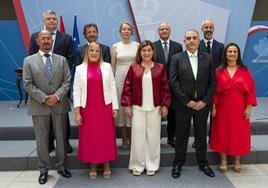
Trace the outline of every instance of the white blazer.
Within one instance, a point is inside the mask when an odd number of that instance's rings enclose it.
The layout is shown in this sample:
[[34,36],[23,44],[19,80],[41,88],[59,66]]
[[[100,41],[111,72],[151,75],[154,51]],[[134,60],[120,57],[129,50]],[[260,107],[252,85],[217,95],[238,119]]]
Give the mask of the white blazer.
[[[104,101],[106,105],[112,103],[112,108],[114,109],[118,109],[118,101],[116,88],[115,81],[111,66],[109,63],[104,62],[100,64],[100,66],[102,77],[103,89]],[[80,65],[76,66],[75,76],[74,81],[73,90],[73,94],[74,108],[77,107],[83,107],[83,109],[86,105],[87,91],[87,64],[83,63]]]

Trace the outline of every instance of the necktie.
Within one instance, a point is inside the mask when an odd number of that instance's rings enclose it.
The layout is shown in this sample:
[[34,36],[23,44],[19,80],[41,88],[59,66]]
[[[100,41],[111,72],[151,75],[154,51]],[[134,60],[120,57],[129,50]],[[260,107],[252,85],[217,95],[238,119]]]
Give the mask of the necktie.
[[166,62],[167,64],[168,56],[168,49],[167,42],[165,41],[163,42],[164,46],[163,51],[164,49],[164,54]]
[[44,54],[45,58],[46,56],[45,66],[47,70],[49,77],[51,76],[52,72],[52,63],[50,59],[50,54]]
[[211,51],[211,47],[210,46],[211,42],[209,41],[208,40],[207,44],[206,48],[207,46],[207,52],[210,53]]

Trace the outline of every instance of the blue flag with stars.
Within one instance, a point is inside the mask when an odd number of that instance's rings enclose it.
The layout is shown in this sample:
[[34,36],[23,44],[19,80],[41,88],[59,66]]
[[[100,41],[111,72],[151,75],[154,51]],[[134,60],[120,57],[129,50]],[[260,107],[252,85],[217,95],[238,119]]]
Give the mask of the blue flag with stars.
[[[79,35],[77,25],[77,15],[74,15],[74,20],[73,35],[73,56],[75,59],[76,55],[76,51],[79,46],[80,46]],[[71,70],[71,76],[73,80],[74,78],[75,67],[73,66]]]

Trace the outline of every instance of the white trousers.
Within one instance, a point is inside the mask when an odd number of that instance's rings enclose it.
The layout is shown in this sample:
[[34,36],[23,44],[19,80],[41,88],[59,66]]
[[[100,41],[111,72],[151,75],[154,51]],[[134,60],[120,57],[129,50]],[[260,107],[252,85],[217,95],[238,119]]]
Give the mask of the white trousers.
[[135,169],[142,173],[145,169],[155,171],[159,170],[160,162],[160,140],[161,122],[160,107],[157,107],[151,111],[144,111],[140,109],[133,107],[132,127],[131,140],[131,148],[129,165],[129,169],[131,170]]

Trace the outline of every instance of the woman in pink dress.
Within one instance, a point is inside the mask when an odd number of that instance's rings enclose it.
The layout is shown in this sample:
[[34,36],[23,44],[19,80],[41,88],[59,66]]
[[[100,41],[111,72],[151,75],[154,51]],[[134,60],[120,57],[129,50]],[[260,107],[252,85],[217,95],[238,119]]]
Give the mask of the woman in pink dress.
[[118,101],[114,77],[110,64],[102,61],[101,53],[101,49],[98,43],[92,42],[87,48],[84,60],[82,64],[76,67],[76,72],[74,81],[73,92],[75,115],[75,120],[79,128],[78,159],[85,163],[91,163],[91,167],[89,173],[89,177],[94,180],[97,176],[97,164],[103,164],[103,177],[108,179],[111,175],[111,170],[108,163],[117,159],[117,150],[115,132],[114,119],[118,113]]
[[240,156],[244,156],[250,152],[250,121],[251,107],[256,105],[255,87],[253,78],[248,68],[242,63],[240,50],[237,44],[231,43],[226,46],[223,55],[223,63],[216,71],[216,78],[217,84],[213,100],[213,104],[212,117],[213,115],[211,134],[210,148],[215,151],[220,153],[221,161],[219,168],[221,172],[227,172],[228,168],[227,163],[227,155],[234,156],[234,163],[233,170],[236,172],[240,172],[241,168],[240,163]]

